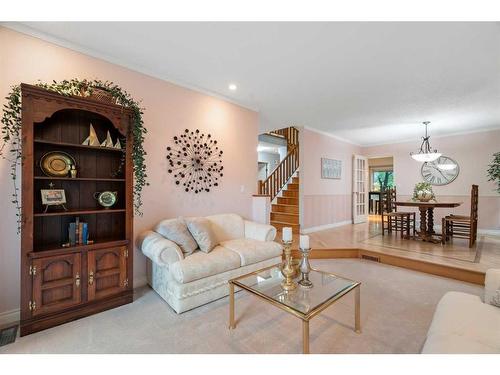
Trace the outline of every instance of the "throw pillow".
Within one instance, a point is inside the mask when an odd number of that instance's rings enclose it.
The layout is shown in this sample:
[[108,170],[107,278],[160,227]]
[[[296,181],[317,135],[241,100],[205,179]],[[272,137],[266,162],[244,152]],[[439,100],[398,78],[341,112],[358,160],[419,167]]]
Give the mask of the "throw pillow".
[[187,226],[191,234],[196,241],[201,251],[208,253],[218,244],[214,233],[211,227],[211,223],[208,219],[199,217],[200,218],[192,218],[186,219]]
[[171,241],[175,242],[181,249],[184,254],[187,255],[191,254],[198,247],[195,240],[189,231],[185,222],[181,217],[176,219],[164,220],[157,225],[155,231]]

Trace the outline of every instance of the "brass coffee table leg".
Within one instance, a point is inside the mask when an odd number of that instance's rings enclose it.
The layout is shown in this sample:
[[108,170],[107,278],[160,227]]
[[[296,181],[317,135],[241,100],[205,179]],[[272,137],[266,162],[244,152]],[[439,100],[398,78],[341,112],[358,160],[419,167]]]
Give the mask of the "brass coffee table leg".
[[234,284],[230,282],[229,283],[229,329],[233,329],[235,328],[234,317]]
[[357,333],[361,333],[360,316],[360,286],[355,287],[355,332]]
[[304,320],[302,321],[303,331],[303,354],[309,354],[309,321]]

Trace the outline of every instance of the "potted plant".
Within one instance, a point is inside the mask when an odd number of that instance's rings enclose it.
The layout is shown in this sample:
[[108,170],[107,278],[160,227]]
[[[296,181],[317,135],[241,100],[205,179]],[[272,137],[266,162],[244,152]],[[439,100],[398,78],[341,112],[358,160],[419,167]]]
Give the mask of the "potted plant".
[[427,182],[420,182],[415,185],[412,199],[415,201],[427,202],[435,199],[435,196],[433,192],[431,184]]
[[500,193],[500,152],[498,152],[493,155],[493,160],[489,167],[487,171],[489,181],[493,181],[497,183],[497,192]]

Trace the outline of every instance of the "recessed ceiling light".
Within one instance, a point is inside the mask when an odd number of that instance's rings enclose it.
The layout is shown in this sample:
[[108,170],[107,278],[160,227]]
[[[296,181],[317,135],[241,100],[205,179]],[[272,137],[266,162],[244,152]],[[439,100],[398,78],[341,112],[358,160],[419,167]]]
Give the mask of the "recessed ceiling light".
[[235,91],[237,90],[237,85],[233,83],[232,83],[230,84],[229,84],[228,88],[230,89],[228,90]]

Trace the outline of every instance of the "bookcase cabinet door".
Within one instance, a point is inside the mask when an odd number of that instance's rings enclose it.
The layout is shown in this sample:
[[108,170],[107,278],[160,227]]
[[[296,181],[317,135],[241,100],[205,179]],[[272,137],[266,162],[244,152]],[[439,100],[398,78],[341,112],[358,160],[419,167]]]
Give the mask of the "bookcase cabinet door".
[[112,248],[93,250],[88,252],[88,300],[90,301],[110,296],[125,291],[128,285],[127,272],[127,264],[126,260],[127,256],[127,247],[116,247]]
[[33,274],[33,299],[30,306],[33,316],[54,312],[74,306],[81,302],[81,288],[80,284],[81,266],[81,253],[72,253],[72,254],[53,256],[40,258],[32,260]]

